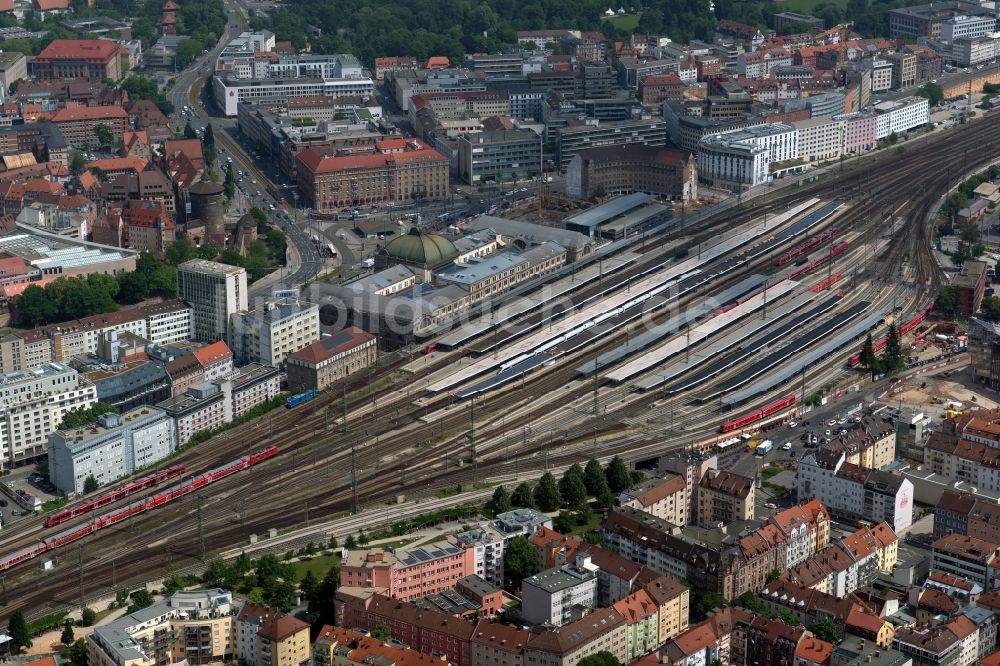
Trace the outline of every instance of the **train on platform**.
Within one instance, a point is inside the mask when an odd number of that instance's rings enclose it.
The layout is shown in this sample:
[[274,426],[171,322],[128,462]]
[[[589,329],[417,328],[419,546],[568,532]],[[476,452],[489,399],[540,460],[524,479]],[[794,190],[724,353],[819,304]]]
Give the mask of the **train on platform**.
[[98,531],[112,526],[130,518],[152,510],[238,472],[252,467],[277,455],[279,447],[273,446],[244,456],[224,466],[202,473],[183,483],[175,485],[158,493],[93,518],[40,541],[33,545],[11,554],[0,557],[0,573]]
[[774,265],[780,267],[810,252],[811,250],[834,237],[837,232],[837,229],[830,229],[823,233],[810,239],[805,242],[798,245],[774,260]]
[[160,470],[115,489],[71,507],[65,508],[49,516],[45,522],[45,526],[51,528],[78,516],[91,512],[136,493],[182,475],[186,472],[186,465],[175,465]]
[[[929,303],[926,307],[921,310],[915,317],[900,327],[899,326],[898,332],[900,336],[904,335],[923,322],[933,309],[933,303]],[[888,337],[884,336],[878,340],[873,342],[872,346],[873,352],[877,353],[885,348],[888,342]],[[859,366],[861,362],[861,354],[858,353],[851,356],[848,360],[848,365],[853,368]]]
[[788,395],[780,400],[754,411],[739,418],[723,423],[720,427],[720,432],[725,433],[734,431],[764,419],[793,405],[796,401],[796,395]]

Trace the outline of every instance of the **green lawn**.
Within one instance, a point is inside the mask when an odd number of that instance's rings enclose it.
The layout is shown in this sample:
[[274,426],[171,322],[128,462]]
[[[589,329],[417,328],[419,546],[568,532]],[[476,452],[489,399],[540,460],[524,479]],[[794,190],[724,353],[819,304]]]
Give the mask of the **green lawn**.
[[762,472],[762,479],[767,480],[783,471],[783,468],[779,467],[772,467],[770,466],[765,468]]
[[307,571],[311,571],[317,579],[323,579],[331,567],[340,563],[340,555],[331,555],[327,556],[322,555],[313,557],[307,561],[303,559],[292,563],[292,566],[295,570],[300,581]]
[[617,30],[621,30],[629,32],[634,32],[637,28],[641,13],[634,14],[629,14],[620,16],[608,17],[604,19],[612,23]]

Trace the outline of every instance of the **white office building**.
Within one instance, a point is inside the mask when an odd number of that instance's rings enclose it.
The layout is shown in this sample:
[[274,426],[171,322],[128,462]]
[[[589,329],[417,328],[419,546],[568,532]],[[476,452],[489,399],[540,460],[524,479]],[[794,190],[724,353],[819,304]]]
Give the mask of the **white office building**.
[[1000,40],[987,36],[975,38],[959,38],[951,43],[951,59],[955,65],[966,67],[974,66],[989,62],[995,59],[1000,51]]
[[986,36],[996,31],[997,19],[990,15],[979,16],[959,15],[942,22],[940,37],[942,41],[953,42],[958,39],[974,39]]
[[701,139],[698,145],[698,163],[699,177],[709,184],[735,190],[751,187],[767,182],[774,170],[773,165],[798,159],[798,134],[796,128],[787,123],[772,123],[747,128],[736,131],[710,135]]
[[524,579],[522,583],[522,598],[521,615],[525,622],[538,625],[560,626],[577,619],[584,609],[591,609],[597,604],[597,566],[592,564],[589,555],[579,556],[574,564],[568,564],[543,571]]
[[229,345],[236,358],[243,363],[253,362],[271,366],[280,366],[288,355],[311,344],[319,339],[319,307],[314,304],[289,299],[266,303],[251,311],[233,314],[230,319],[230,334]]
[[813,162],[837,159],[843,153],[846,133],[846,123],[841,120],[835,120],[828,118],[814,118],[791,123],[797,133],[798,159],[807,162]]
[[296,78],[253,78],[245,79],[229,74],[215,75],[211,81],[216,102],[228,117],[236,117],[239,102],[246,102],[257,105],[278,104],[286,104],[289,97],[314,96],[336,97],[351,96],[369,96],[373,94],[373,81],[369,78],[334,79],[311,76]]
[[28,372],[15,372],[0,376],[0,468],[8,469],[13,466],[28,463],[45,453],[48,435],[59,426],[67,412],[79,408],[88,408],[97,402],[96,386],[72,368],[55,362],[43,364]]
[[193,338],[203,342],[212,342],[228,339],[228,327],[231,315],[248,309],[247,274],[243,268],[200,259],[196,259],[181,264],[177,270],[177,296],[192,307],[194,327]]
[[175,450],[176,439],[173,420],[161,409],[150,406],[142,406],[120,415],[112,413],[100,417],[97,422],[77,429],[55,431],[48,436],[48,463],[50,480],[62,492],[82,493],[87,477],[92,476],[103,486],[131,474],[168,456]]
[[920,97],[908,97],[900,100],[882,102],[875,106],[876,118],[876,136],[878,140],[889,137],[892,133],[903,134],[911,129],[925,125],[929,122],[929,108],[927,99]]

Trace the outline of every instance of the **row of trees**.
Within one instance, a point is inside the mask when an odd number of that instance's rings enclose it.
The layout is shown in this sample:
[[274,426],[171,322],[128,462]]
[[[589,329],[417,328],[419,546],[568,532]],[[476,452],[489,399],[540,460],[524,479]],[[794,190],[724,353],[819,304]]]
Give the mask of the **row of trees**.
[[889,374],[903,369],[906,363],[896,325],[892,324],[888,327],[885,351],[881,357],[877,356],[873,348],[873,342],[871,334],[867,335],[860,354],[860,360],[862,367],[870,370],[873,376],[880,374]]
[[117,413],[118,409],[114,405],[101,401],[99,401],[90,407],[81,407],[71,410],[65,414],[63,420],[59,426],[59,429],[72,429],[81,427],[95,422],[98,417],[109,412]]

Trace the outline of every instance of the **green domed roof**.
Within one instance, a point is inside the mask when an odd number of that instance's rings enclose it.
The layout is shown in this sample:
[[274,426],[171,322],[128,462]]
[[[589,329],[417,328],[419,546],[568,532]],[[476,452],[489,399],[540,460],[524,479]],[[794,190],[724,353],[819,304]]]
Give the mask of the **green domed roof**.
[[385,246],[384,250],[387,255],[400,261],[415,264],[432,266],[449,261],[458,255],[458,251],[452,242],[441,236],[434,234],[423,234],[416,228],[412,228],[409,233],[394,239]]

